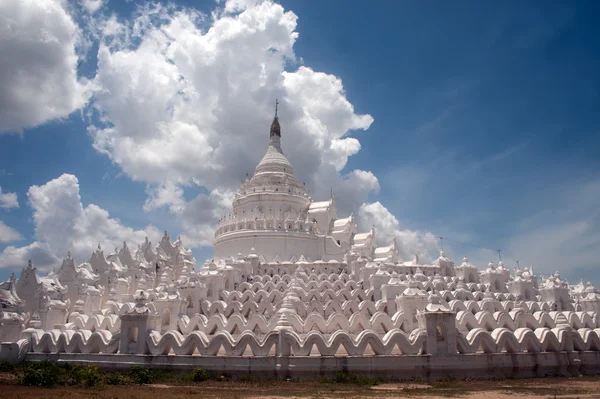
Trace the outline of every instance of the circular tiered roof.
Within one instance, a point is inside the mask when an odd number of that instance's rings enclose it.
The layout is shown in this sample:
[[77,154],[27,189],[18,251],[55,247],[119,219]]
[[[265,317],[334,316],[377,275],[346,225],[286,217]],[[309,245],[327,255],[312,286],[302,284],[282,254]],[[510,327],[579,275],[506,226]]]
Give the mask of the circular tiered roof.
[[304,186],[295,176],[293,167],[283,152],[280,145],[281,129],[277,117],[275,117],[271,126],[270,133],[270,141],[266,153],[258,164],[251,179],[243,182],[235,198],[238,198],[258,194],[271,193],[286,194],[299,197],[308,198],[308,195]]

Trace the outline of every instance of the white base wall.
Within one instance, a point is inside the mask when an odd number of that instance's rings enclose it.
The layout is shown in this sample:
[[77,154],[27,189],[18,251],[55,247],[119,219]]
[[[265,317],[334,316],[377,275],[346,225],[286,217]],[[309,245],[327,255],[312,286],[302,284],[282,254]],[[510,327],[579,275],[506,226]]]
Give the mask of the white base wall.
[[321,377],[331,377],[340,371],[377,377],[402,380],[416,378],[427,380],[447,376],[477,378],[519,378],[561,375],[596,374],[600,373],[600,352],[547,352],[543,353],[521,353],[469,354],[438,356],[425,355],[411,356],[386,356],[306,357],[302,356],[282,357],[269,356],[261,357],[187,356],[155,356],[147,355],[59,354],[27,353],[27,361],[37,361],[48,360],[75,365],[94,364],[104,370],[125,370],[135,365],[158,368],[176,371],[203,368],[216,375],[226,374],[235,379],[241,376],[251,374],[265,378],[274,378],[313,379]]

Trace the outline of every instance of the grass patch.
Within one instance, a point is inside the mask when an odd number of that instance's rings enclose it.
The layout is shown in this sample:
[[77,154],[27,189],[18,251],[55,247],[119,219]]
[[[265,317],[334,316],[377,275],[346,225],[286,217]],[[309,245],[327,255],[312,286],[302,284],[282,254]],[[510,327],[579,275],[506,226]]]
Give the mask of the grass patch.
[[150,384],[154,382],[156,378],[152,369],[140,367],[141,366],[134,366],[129,370],[128,376],[132,383],[137,384]]
[[48,361],[43,361],[38,363],[30,362],[23,363],[19,368],[22,373],[19,383],[26,386],[55,387],[53,386],[73,386],[96,387],[101,386],[104,382],[104,373],[101,373],[95,365],[77,366],[73,367],[67,364],[59,364]]
[[71,374],[71,378],[70,385],[81,385],[89,388],[92,387],[99,387],[105,383],[105,375],[99,371],[98,367],[91,365],[84,366],[78,366],[73,368]]
[[[222,397],[226,391],[230,399],[246,397],[251,393],[275,392],[280,396],[310,397],[316,395],[334,398],[351,397],[378,397],[389,395],[400,397],[422,397],[429,396],[452,397],[461,397],[475,393],[500,392],[504,394],[520,396],[561,397],[584,394],[596,391],[588,386],[578,386],[568,381],[600,381],[600,377],[592,377],[565,379],[557,379],[557,384],[546,379],[524,380],[511,380],[498,378],[494,380],[486,380],[458,379],[450,376],[442,377],[434,381],[415,378],[410,381],[387,380],[346,372],[339,372],[330,377],[313,380],[290,380],[280,381],[272,376],[247,373],[231,375],[200,368],[186,372],[176,372],[160,369],[135,366],[123,372],[102,372],[95,365],[78,366],[45,361],[41,362],[25,362],[15,366],[0,365],[5,370],[1,384],[7,387],[11,385],[24,390],[27,386],[38,387],[52,387],[63,392],[86,392],[89,388],[97,390],[92,394],[98,397],[108,397],[108,392],[116,392],[119,398],[119,392],[149,393],[151,389],[157,392],[172,392],[206,396],[210,392],[216,397]],[[154,387],[145,387],[141,390],[135,385],[161,384]],[[168,390],[168,386],[174,386],[173,391]],[[126,395],[122,397],[138,397]]]
[[125,385],[130,383],[130,381],[127,377],[122,374],[118,372],[112,372],[114,373],[109,373],[105,374],[105,380],[108,385]]
[[2,365],[3,369],[0,372],[11,372],[19,377],[19,385],[45,387],[72,386],[79,386],[89,388],[96,388],[108,385],[123,385],[136,384],[141,385],[157,383],[184,384],[200,383],[210,379],[210,374],[207,370],[199,368],[194,370],[190,373],[178,374],[168,371],[159,369],[134,366],[125,374],[117,372],[102,372],[95,365],[77,366],[72,366],[68,364],[61,364],[45,360],[40,362],[26,362],[10,367]]
[[335,377],[333,378],[333,382],[341,384],[350,384],[364,386],[371,386],[376,385],[381,381],[377,379],[372,377],[362,375],[358,375],[346,372],[341,371],[336,373]]
[[0,372],[11,372],[15,370],[15,365],[9,362],[5,362],[0,362]]
[[452,376],[447,375],[449,376],[444,376],[437,379],[431,382],[430,385],[434,388],[448,388],[456,384],[457,380],[457,378]]
[[30,386],[53,387],[59,385],[72,385],[70,376],[71,372],[71,367],[63,366],[59,366],[58,364],[48,361],[43,361],[38,363],[30,362],[23,363],[20,368],[23,374],[19,382],[21,385]]
[[[346,373],[338,373],[332,377],[313,380],[278,380],[267,375],[245,378],[248,374],[226,375],[219,379],[220,373],[209,370],[205,372],[195,370],[184,373],[176,373],[141,367],[119,373],[115,372],[105,373],[98,371],[103,376],[99,386],[94,367],[76,367],[48,363],[36,368],[34,363],[25,365],[31,370],[37,370],[41,375],[56,373],[56,383],[51,390],[37,388],[49,384],[36,382],[33,387],[17,384],[18,379],[25,376],[22,365],[18,365],[12,372],[0,374],[3,397],[43,398],[58,398],[71,397],[75,398],[94,397],[101,399],[120,397],[131,399],[154,397],[180,399],[188,397],[243,399],[250,397],[327,397],[333,399],[350,398],[355,399],[393,397],[408,399],[429,397],[458,398],[475,395],[480,399],[492,398],[496,395],[508,395],[523,399],[532,398],[590,398],[597,392],[600,376],[591,377],[548,379],[483,380],[442,378],[436,382],[422,379],[405,380],[383,380]],[[136,385],[130,376],[130,372],[146,380],[157,385]],[[211,380],[200,382],[207,374],[211,376]]]

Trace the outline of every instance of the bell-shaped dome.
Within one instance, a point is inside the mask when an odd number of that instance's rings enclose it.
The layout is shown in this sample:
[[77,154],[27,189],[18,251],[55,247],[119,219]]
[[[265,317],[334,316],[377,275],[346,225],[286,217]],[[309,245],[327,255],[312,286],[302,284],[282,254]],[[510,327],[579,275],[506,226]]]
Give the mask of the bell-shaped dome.
[[255,175],[259,173],[266,172],[276,172],[294,174],[294,170],[289,161],[285,156],[282,151],[280,146],[270,143],[265,154],[261,160],[258,164],[255,170]]
[[244,182],[238,191],[237,198],[255,193],[273,192],[286,193],[308,199],[308,195],[303,184],[295,177],[293,167],[287,158],[283,153],[280,143],[281,128],[277,116],[275,116],[271,125],[269,143],[265,154],[256,167],[255,171],[251,179]]

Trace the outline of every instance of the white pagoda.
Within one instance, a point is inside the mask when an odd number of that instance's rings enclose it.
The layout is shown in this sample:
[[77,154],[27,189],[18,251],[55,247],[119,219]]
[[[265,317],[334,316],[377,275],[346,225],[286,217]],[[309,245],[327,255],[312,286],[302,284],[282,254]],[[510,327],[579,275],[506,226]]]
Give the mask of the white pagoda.
[[559,373],[600,373],[600,293],[590,284],[569,285],[558,273],[539,279],[530,267],[509,271],[501,262],[489,264],[483,271],[464,258],[458,266],[442,252],[432,263],[399,259],[395,241],[378,248],[374,229],[358,234],[353,215],[338,219],[334,198],[314,203],[281,149],[281,127],[276,114],[271,126],[267,150],[252,176],[243,182],[233,201],[231,214],[219,222],[215,233],[214,256],[197,269],[191,251],[184,248],[180,238],[173,242],[166,232],[156,247],[148,239],[133,251],[126,243],[107,256],[99,245],[87,262],[77,264],[69,253],[57,271],[40,276],[30,261],[18,279],[12,277],[0,285],[0,361],[12,361],[53,359],[75,364],[95,363],[104,365],[135,364],[169,368],[202,367],[217,373],[253,373],[284,378],[308,378],[343,371],[397,378],[430,378],[450,374],[461,376],[535,376]]

